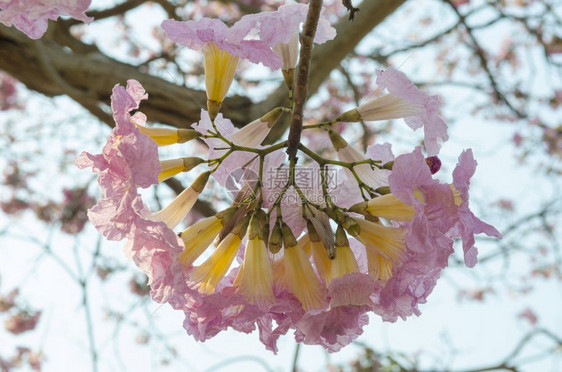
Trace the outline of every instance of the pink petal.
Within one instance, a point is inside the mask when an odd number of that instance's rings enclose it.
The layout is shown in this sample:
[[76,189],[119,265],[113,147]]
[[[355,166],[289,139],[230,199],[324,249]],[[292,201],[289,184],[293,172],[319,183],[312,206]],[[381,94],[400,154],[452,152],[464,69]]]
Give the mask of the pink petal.
[[39,39],[46,31],[49,19],[55,20],[61,16],[67,16],[87,22],[91,22],[93,18],[85,16],[85,12],[90,5],[91,0],[77,0],[69,2],[65,0],[52,0],[48,2],[36,0],[23,1],[19,0],[0,1],[0,22],[8,26],[14,26],[32,39]]
[[381,88],[386,89],[392,94],[405,100],[413,104],[423,105],[425,108],[424,112],[416,116],[405,118],[405,122],[414,130],[424,127],[424,141],[427,152],[429,156],[437,155],[441,146],[441,142],[445,142],[448,138],[447,131],[447,126],[438,114],[441,104],[436,96],[431,96],[419,90],[402,72],[391,67],[385,70],[377,70],[377,83]]

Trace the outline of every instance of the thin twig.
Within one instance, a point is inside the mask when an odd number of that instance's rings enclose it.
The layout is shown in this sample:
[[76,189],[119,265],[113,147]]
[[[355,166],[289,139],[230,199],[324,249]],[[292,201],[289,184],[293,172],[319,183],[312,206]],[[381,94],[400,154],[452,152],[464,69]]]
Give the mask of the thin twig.
[[472,27],[468,25],[465,15],[461,14],[457,8],[452,2],[451,0],[442,0],[447,4],[448,4],[464,26],[471,41],[472,42],[474,51],[479,61],[481,68],[483,69],[487,76],[494,94],[499,101],[504,103],[510,110],[520,118],[526,118],[527,114],[524,112],[517,109],[508,99],[500,89],[496,79],[492,71],[490,70],[486,56],[486,53],[476,38]]
[[[86,15],[92,17],[96,20],[107,18],[114,16],[120,15],[141,5],[149,1],[147,0],[129,0],[110,8],[102,10],[96,11],[90,11],[86,12]],[[72,25],[77,24],[82,22],[73,18],[69,20],[65,21],[68,25]]]
[[292,372],[297,372],[298,370],[298,359],[300,351],[301,343],[299,343],[297,342],[295,349],[293,360],[292,368]]
[[293,91],[294,104],[288,139],[287,153],[291,161],[295,160],[297,151],[301,136],[303,120],[303,109],[307,96],[309,72],[310,63],[312,52],[312,46],[318,23],[322,6],[322,0],[311,0],[309,4],[309,8],[301,37],[300,61],[297,68]]

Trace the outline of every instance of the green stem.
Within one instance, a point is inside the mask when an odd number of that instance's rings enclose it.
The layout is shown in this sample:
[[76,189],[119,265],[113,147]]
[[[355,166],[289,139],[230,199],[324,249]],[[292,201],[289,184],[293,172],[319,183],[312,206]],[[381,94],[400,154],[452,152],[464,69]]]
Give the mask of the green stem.
[[339,121],[333,120],[332,121],[322,122],[315,124],[309,125],[305,125],[303,126],[303,130],[310,129],[321,129],[326,127],[330,127],[338,122]]

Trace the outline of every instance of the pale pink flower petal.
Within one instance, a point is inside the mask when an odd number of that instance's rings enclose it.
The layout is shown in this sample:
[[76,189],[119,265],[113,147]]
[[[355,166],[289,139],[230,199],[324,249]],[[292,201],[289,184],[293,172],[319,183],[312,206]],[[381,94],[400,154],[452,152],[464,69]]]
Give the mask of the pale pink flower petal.
[[[276,344],[279,337],[287,333],[302,317],[304,312],[299,301],[287,292],[277,295],[277,302],[270,308],[268,312],[261,317],[256,321],[259,331],[259,336],[260,340],[268,350],[277,353],[278,349]],[[275,322],[276,327],[272,328]]]
[[297,342],[314,345],[321,345],[330,352],[337,352],[343,347],[347,345],[363,333],[363,327],[368,324],[368,317],[365,313],[369,308],[365,306],[360,307],[352,306],[339,306],[324,312],[310,312],[304,315],[302,319],[296,324],[295,338]]
[[129,190],[129,191],[98,200],[97,204],[88,210],[88,217],[92,223],[101,234],[110,240],[122,240],[131,234],[131,230],[136,221],[141,218],[138,212],[143,208],[142,201],[136,190]]
[[64,0],[30,0],[26,1],[18,0],[0,0],[0,22],[8,26],[14,26],[32,39],[38,39],[43,36],[47,29],[49,19],[55,20],[61,16],[67,16],[87,22],[91,22],[93,18],[85,16],[85,12],[90,5],[91,0],[76,0],[72,1]]
[[473,267],[477,262],[478,249],[474,246],[475,242],[474,235],[481,233],[501,239],[502,235],[496,228],[482,221],[475,216],[469,208],[469,196],[468,191],[470,183],[470,179],[474,173],[477,164],[473,157],[472,150],[468,149],[461,154],[457,166],[453,172],[453,185],[459,193],[462,201],[459,207],[459,222],[457,228],[463,242],[463,246],[465,261],[467,267]]
[[120,240],[131,234],[131,226],[139,219],[144,207],[141,199],[136,190],[137,187],[147,187],[158,182],[158,175],[160,171],[160,165],[158,158],[157,145],[147,136],[141,133],[131,121],[130,111],[138,108],[139,102],[147,97],[144,90],[138,82],[130,79],[127,89],[117,85],[113,88],[111,99],[116,125],[101,154],[94,155],[84,152],[78,157],[75,163],[79,168],[92,167],[93,172],[98,173],[98,182],[102,189],[104,197],[88,212],[89,218],[99,231],[110,240]]
[[392,193],[407,204],[412,205],[416,208],[416,214],[411,221],[403,223],[407,227],[406,244],[407,250],[400,264],[393,267],[392,277],[388,280],[372,298],[374,305],[372,309],[386,321],[396,321],[398,317],[405,318],[413,314],[420,315],[418,304],[425,303],[427,297],[432,291],[443,268],[447,266],[448,257],[453,253],[453,241],[445,235],[454,225],[458,219],[458,211],[450,186],[432,179],[430,170],[421,152],[419,146],[413,153],[402,155],[396,158],[389,180]]
[[328,294],[331,299],[330,306],[332,307],[349,305],[358,306],[371,304],[370,297],[374,291],[376,286],[376,281],[372,276],[358,272],[357,272],[342,276],[331,281],[328,290]]
[[[274,46],[279,43],[288,43],[294,33],[299,30],[299,25],[305,21],[308,10],[308,4],[293,3],[280,6],[277,11],[269,12],[264,12],[246,15],[239,20],[233,27],[234,34],[232,38],[241,40],[252,31],[257,30],[259,34],[260,39],[269,45]],[[336,30],[331,26],[329,21],[321,14],[314,42],[320,44],[333,39],[336,35]]]
[[384,284],[373,298],[373,310],[381,316],[383,320],[393,322],[399,317],[403,319],[413,314],[420,315],[418,304],[423,304],[435,286],[443,268],[447,266],[447,259],[453,252],[453,242],[423,220],[425,233],[422,246],[418,241],[411,245],[411,235],[406,238],[407,251],[402,264],[394,269],[392,277]]
[[437,96],[431,96],[419,90],[402,72],[391,67],[385,70],[377,70],[377,83],[382,89],[387,89],[389,93],[406,100],[412,104],[423,105],[425,109],[418,115],[405,118],[405,122],[414,130],[424,127],[424,141],[427,153],[431,156],[438,154],[442,143],[448,139],[447,130],[447,126],[438,113],[441,105]]
[[139,107],[140,100],[144,100],[148,99],[148,95],[143,87],[138,81],[131,79],[127,81],[126,92],[133,98],[137,105],[136,105],[135,109]]
[[417,147],[413,153],[402,155],[397,157],[394,163],[393,170],[389,177],[389,184],[393,194],[407,204],[412,205],[417,205],[421,202],[414,196],[414,192],[421,187],[430,187],[438,184],[438,181],[432,179],[431,173],[425,162],[425,160],[421,152],[421,148]]
[[354,179],[350,179],[350,173],[345,171],[344,169],[339,169],[335,175],[336,185],[330,188],[329,192],[335,203],[339,206],[344,208],[348,208],[357,203],[364,201],[358,184]]
[[[308,5],[295,3],[281,6],[277,11],[245,15],[230,28],[219,20],[206,18],[196,21],[188,21],[180,22],[173,20],[166,20],[162,23],[162,27],[173,41],[179,44],[197,50],[203,49],[206,43],[215,43],[219,49],[226,50],[232,55],[247,59],[255,63],[261,63],[273,69],[280,69],[282,62],[280,56],[271,49],[279,43],[287,43],[293,34],[298,31],[300,25],[306,18]],[[322,18],[319,22],[319,29],[314,42],[322,43],[335,37],[335,29],[331,27],[326,19]],[[258,39],[252,38],[259,35]]]
[[162,27],[166,32],[169,38],[178,44],[186,46],[192,49],[199,50],[203,49],[206,43],[215,43],[219,49],[226,50],[232,55],[247,59],[255,63],[261,62],[265,65],[273,69],[278,69],[281,65],[281,59],[276,53],[271,50],[272,46],[260,40],[243,40],[243,36],[237,40],[230,40],[237,38],[237,33],[234,27],[229,29],[225,24],[218,20],[213,19],[204,18],[198,21],[185,21],[181,22],[173,20],[166,20],[162,23]]
[[[176,300],[181,299],[184,292],[191,292],[188,288],[184,279],[184,271],[177,258],[183,249],[177,235],[164,224],[160,222],[155,222],[138,218],[131,230],[131,241],[126,247],[126,254],[134,260],[136,264],[149,278],[148,284],[151,288],[151,295],[154,300],[158,302],[166,302],[174,295]],[[174,307],[178,307],[177,302]]]
[[162,27],[166,32],[169,38],[179,44],[195,50],[202,50],[206,42],[222,42],[226,39],[229,29],[223,22],[217,19],[203,18],[201,20],[195,21],[186,21],[182,22],[171,20],[166,20],[162,23]]
[[365,157],[371,159],[375,160],[379,160],[382,162],[379,164],[383,165],[388,162],[393,161],[395,157],[392,151],[392,147],[390,143],[384,143],[382,144],[374,144],[369,146],[365,154]]
[[130,90],[134,97],[124,87],[117,85],[113,88],[112,101],[112,109],[116,125],[103,150],[102,154],[92,155],[84,152],[78,158],[75,163],[79,168],[92,167],[94,172],[98,173],[100,178],[98,180],[106,196],[112,195],[115,188],[122,188],[126,183],[145,188],[157,183],[160,166],[158,159],[157,145],[147,136],[141,133],[131,121],[130,111],[136,109],[141,99],[145,98],[144,91],[138,82],[131,80],[128,83]]

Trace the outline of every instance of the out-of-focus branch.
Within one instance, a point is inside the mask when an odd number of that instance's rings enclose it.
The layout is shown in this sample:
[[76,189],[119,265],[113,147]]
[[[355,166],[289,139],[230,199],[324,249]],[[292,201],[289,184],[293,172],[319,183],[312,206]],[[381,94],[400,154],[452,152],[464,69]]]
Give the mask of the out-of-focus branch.
[[[348,87],[352,90],[355,104],[356,106],[360,106],[361,95],[358,88],[354,83],[349,73],[346,68],[340,65],[338,68],[338,70],[344,77],[347,83]],[[362,146],[363,151],[366,152],[369,144],[369,140],[372,134],[370,130],[363,120],[359,121],[363,131],[363,135],[361,140]]]
[[465,15],[461,14],[457,8],[452,2],[451,0],[443,0],[444,3],[448,4],[453,11],[455,13],[466,30],[473,46],[474,52],[478,59],[481,67],[487,76],[495,96],[498,101],[502,102],[516,115],[520,118],[526,118],[526,113],[519,110],[515,107],[513,105],[501,90],[494,75],[488,65],[486,53],[476,38],[472,27],[468,25]]
[[496,371],[503,370],[515,372],[521,370],[514,360],[529,343],[536,337],[540,335],[544,335],[556,343],[555,347],[552,350],[562,347],[562,339],[550,331],[546,329],[539,328],[531,331],[520,340],[511,353],[506,356],[503,361],[498,364],[480,368],[465,370],[461,372],[475,372]]
[[[150,94],[150,99],[143,103],[143,111],[152,121],[165,123],[179,127],[186,127],[199,120],[201,107],[203,107],[206,99],[204,92],[181,87],[174,83],[139,71],[137,67],[115,60],[99,52],[79,53],[70,51],[52,40],[46,39],[40,40],[43,44],[44,57],[48,59],[56,72],[67,84],[61,85],[53,81],[52,76],[45,74],[36,45],[37,41],[30,40],[17,30],[0,25],[0,68],[25,84],[29,89],[37,91],[48,96],[69,95],[68,87],[84,92],[80,102],[88,108],[98,107],[109,104],[109,99],[113,86],[118,83],[123,84],[129,79],[139,80]],[[228,99],[223,105],[223,113],[235,122],[248,122],[248,109],[252,102],[247,98],[237,96]]]
[[297,343],[295,347],[295,351],[293,357],[293,361],[291,371],[294,372],[298,372],[298,360],[300,352],[301,344],[302,343]]
[[177,16],[176,11],[176,6],[171,3],[167,0],[151,0],[153,1],[161,6],[167,14],[169,18],[177,20],[182,20]]
[[[96,11],[88,11],[86,14],[96,20],[99,20],[122,14],[139,6],[147,2],[149,0],[128,0],[115,6],[107,9]],[[70,25],[78,24],[82,22],[75,19],[71,19],[66,22]]]
[[541,357],[548,357],[562,346],[562,338],[547,329],[542,328],[538,328],[529,332],[521,339],[507,356],[502,361],[482,367],[473,369],[459,370],[434,366],[432,369],[421,369],[415,365],[412,361],[407,359],[404,361],[398,360],[397,355],[404,359],[400,353],[381,353],[374,350],[366,344],[354,340],[354,344],[364,349],[364,356],[351,364],[353,370],[357,372],[383,369],[388,365],[390,370],[404,372],[450,371],[469,372],[504,371],[519,371],[524,362],[515,360],[527,345],[538,336],[545,336],[551,340],[554,344],[549,353],[541,354]]

